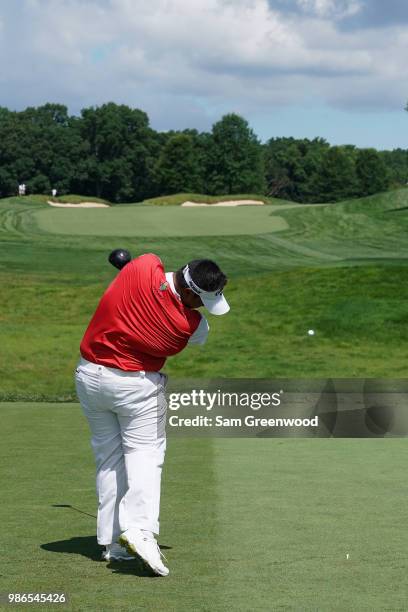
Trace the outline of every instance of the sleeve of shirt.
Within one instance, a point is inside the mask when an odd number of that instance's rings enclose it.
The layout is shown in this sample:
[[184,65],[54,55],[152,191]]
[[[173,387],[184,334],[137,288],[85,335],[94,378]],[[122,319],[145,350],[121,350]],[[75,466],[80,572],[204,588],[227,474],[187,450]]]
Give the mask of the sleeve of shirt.
[[206,318],[201,314],[201,320],[197,328],[188,340],[188,344],[193,345],[202,345],[206,342],[209,331],[209,325]]

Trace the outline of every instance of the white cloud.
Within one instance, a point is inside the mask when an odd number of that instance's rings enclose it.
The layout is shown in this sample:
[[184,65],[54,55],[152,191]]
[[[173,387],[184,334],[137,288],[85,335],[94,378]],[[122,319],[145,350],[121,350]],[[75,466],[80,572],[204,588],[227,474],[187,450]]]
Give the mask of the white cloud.
[[298,12],[285,13],[271,7],[267,0],[77,0],[19,0],[0,10],[0,20],[4,25],[0,43],[1,57],[7,57],[0,69],[3,104],[18,107],[50,101],[65,102],[74,112],[84,106],[113,100],[146,110],[159,127],[187,127],[189,119],[200,128],[222,112],[234,109],[255,112],[272,106],[318,99],[341,108],[403,108],[406,94],[408,33],[406,28],[396,26],[390,38],[390,31],[366,29],[362,32],[341,31],[337,26],[338,20],[360,11],[362,3],[355,0],[297,0]]
[[361,0],[297,0],[297,4],[300,8],[317,16],[323,18],[328,18],[341,19],[352,16],[360,12],[364,5]]

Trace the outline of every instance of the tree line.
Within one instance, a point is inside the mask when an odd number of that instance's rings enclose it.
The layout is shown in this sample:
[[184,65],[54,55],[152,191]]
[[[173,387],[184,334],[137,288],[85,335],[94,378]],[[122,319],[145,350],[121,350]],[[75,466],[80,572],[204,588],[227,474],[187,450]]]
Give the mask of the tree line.
[[104,198],[112,202],[134,202],[157,196],[183,192],[192,192],[211,195],[243,193],[265,195],[301,202],[327,202],[368,195],[406,184],[408,180],[408,154],[407,150],[379,151],[372,149],[360,149],[352,145],[332,146],[323,139],[272,138],[265,143],[261,142],[244,118],[234,113],[225,115],[213,125],[211,132],[199,132],[193,128],[180,131],[157,132],[150,127],[148,115],[141,110],[110,102],[98,107],[84,108],[78,116],[69,116],[67,106],[49,103],[36,108],[31,107],[19,112],[0,107],[0,197],[15,195],[19,183],[24,182],[29,193],[50,193],[53,188],[60,194],[73,193]]

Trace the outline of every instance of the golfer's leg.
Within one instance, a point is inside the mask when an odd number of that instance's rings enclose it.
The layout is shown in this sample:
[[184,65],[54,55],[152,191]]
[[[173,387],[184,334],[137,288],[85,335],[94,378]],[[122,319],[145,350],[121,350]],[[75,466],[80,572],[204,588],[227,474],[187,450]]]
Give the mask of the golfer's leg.
[[[122,441],[127,475],[128,489],[120,503],[119,517],[120,525],[122,531],[135,527],[159,534],[160,493],[162,468],[164,461],[166,446],[165,428],[166,406],[164,387],[165,376],[156,373],[152,376],[148,374],[144,380],[145,394],[135,393],[133,406],[128,405],[128,411],[121,410],[118,414],[122,435]],[[129,396],[130,404],[133,400]]]
[[155,534],[159,533],[160,494],[162,469],[165,453],[165,439],[151,443],[150,447],[132,449],[125,454],[125,462],[128,479],[128,489],[120,503],[119,519],[122,532],[134,527],[150,531]]
[[97,530],[97,539],[99,544],[106,545],[116,541],[120,535],[119,518],[119,503],[127,489],[125,465],[123,455],[120,427],[117,416],[113,413],[100,407],[102,400],[99,394],[99,386],[93,378],[81,374],[81,379],[77,381],[77,390],[83,411],[88,420],[92,435],[91,443],[94,453],[96,465],[96,486],[98,501]]
[[[96,462],[96,486],[98,501],[97,530],[97,535],[98,543],[102,545],[107,545],[117,541],[121,532],[119,522],[119,508],[120,502],[127,489],[125,464],[123,455],[120,431],[117,431],[116,436],[104,440],[93,435],[92,444],[94,450]],[[110,413],[106,413],[111,417],[116,417]],[[110,426],[113,430],[113,421]]]

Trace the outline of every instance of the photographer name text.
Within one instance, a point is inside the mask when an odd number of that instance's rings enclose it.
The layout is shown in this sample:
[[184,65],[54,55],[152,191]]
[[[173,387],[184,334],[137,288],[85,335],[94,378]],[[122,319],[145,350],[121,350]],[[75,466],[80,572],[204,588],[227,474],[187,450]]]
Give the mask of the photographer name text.
[[172,414],[169,418],[169,425],[172,427],[195,427],[199,428],[224,427],[291,427],[319,427],[319,417],[317,416],[310,418],[257,418],[252,415],[248,415],[243,418],[227,418],[217,414],[216,418],[200,415],[191,418],[181,417]]

